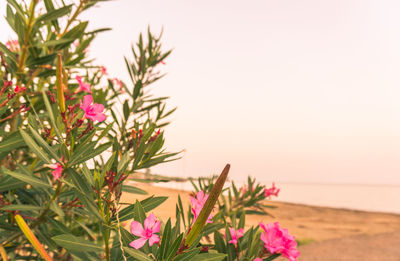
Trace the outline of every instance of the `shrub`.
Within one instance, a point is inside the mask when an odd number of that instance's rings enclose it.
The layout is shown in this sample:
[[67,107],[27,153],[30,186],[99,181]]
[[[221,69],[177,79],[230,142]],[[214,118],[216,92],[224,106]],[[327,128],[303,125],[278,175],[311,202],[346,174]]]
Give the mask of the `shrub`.
[[[264,233],[257,227],[250,227],[245,231],[245,214],[266,214],[262,203],[269,195],[277,195],[277,190],[269,191],[249,178],[247,190],[237,190],[236,185],[223,189],[229,170],[229,164],[218,178],[199,179],[198,186],[193,182],[197,193],[191,199],[192,205],[185,214],[180,198],[177,204],[175,225],[169,219],[163,224],[150,211],[163,203],[166,198],[152,196],[121,208],[121,192],[142,194],[146,192],[125,182],[134,172],[179,158],[179,153],[166,153],[162,128],[169,124],[168,117],[175,111],[166,109],[167,97],[155,97],[149,93],[149,86],[163,76],[158,67],[172,52],[162,50],[160,38],[149,31],[140,35],[137,44],[132,47],[133,60],[125,59],[131,82],[126,83],[108,75],[106,68],[95,64],[85,51],[98,34],[109,29],[87,30],[88,22],[79,20],[80,14],[103,0],[80,0],[77,4],[71,1],[33,0],[28,3],[8,0],[6,19],[18,38],[0,45],[0,163],[0,254],[4,260],[191,260],[252,260],[256,258],[271,260],[280,255],[295,261],[297,254],[295,239],[277,224],[260,225]],[[123,227],[122,221],[133,219],[130,232]],[[216,204],[216,210],[210,215]]]

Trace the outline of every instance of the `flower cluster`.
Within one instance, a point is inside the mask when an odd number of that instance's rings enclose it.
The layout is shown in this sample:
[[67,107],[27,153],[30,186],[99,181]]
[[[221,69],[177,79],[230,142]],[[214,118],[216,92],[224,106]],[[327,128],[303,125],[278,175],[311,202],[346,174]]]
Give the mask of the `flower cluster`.
[[275,183],[272,183],[272,187],[270,188],[265,188],[264,193],[266,198],[271,198],[269,197],[273,196],[277,197],[280,191],[280,189],[276,187],[275,188]]
[[297,248],[297,243],[294,236],[290,235],[287,229],[281,228],[278,222],[270,223],[266,225],[260,222],[260,227],[264,230],[261,235],[261,239],[264,243],[264,247],[272,254],[277,253],[281,254],[289,260],[292,261],[296,261],[300,253]]
[[243,237],[244,233],[244,229],[243,228],[236,230],[234,228],[230,227],[229,230],[231,236],[231,240],[227,243],[233,244],[233,245],[237,246],[238,240],[239,238]]
[[78,81],[79,85],[78,93],[79,92],[80,92],[84,91],[90,93],[92,93],[91,89],[91,85],[82,81],[82,77],[80,76],[76,76],[76,80]]

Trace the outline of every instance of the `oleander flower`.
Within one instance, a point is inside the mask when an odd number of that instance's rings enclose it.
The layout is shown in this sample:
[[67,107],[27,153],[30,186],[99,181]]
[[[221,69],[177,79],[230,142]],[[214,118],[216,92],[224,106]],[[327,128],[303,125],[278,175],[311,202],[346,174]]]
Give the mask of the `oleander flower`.
[[16,85],[15,90],[14,88],[14,92],[17,94],[18,93],[24,92],[27,88],[22,86]]
[[[208,198],[208,195],[203,192],[204,191],[199,191],[196,195],[195,197],[190,197],[191,205],[191,209],[194,215],[194,218],[193,223],[195,222],[200,213]],[[207,220],[207,223],[212,223],[212,216],[211,213]]]
[[117,78],[113,78],[112,81],[112,82],[114,86],[115,87],[119,87],[117,88],[123,92],[124,92],[124,91],[123,87],[122,89],[123,86],[121,81]]
[[136,236],[140,237],[140,238],[133,241],[129,244],[132,247],[136,249],[140,249],[146,242],[148,239],[150,247],[151,246],[160,241],[160,236],[154,233],[159,233],[160,229],[161,222],[156,220],[156,218],[154,214],[150,214],[144,221],[144,226],[143,228],[142,224],[136,221],[132,221],[131,226],[131,233]]
[[262,261],[262,259],[258,257],[257,258],[252,261]]
[[297,243],[294,236],[290,235],[287,229],[281,228],[278,222],[270,223],[266,225],[260,222],[260,227],[265,231],[261,235],[260,239],[264,242],[264,247],[272,254],[279,253],[286,258],[291,261],[297,261],[297,258],[300,254],[297,248]]
[[104,75],[108,75],[107,70],[105,66],[101,66],[100,70],[101,68],[101,73]]
[[[240,193],[242,196],[245,195],[246,192],[249,191],[249,186],[247,185],[240,188]],[[255,192],[253,191],[255,190],[253,186],[251,186],[251,192]]]
[[7,44],[5,44],[8,49],[13,52],[19,52],[20,50],[20,48],[18,40],[10,40],[5,43]]
[[243,237],[244,233],[244,232],[243,228],[237,230],[237,231],[233,228],[231,227],[230,226],[229,231],[232,239],[227,243],[230,243],[236,246],[237,246],[238,240],[239,238]]
[[78,81],[79,85],[79,87],[78,92],[85,91],[89,93],[92,93],[91,89],[91,85],[82,81],[82,77],[80,76],[76,76],[76,80]]
[[80,107],[85,113],[85,117],[93,121],[93,122],[97,120],[97,121],[101,122],[105,120],[106,116],[103,112],[105,107],[101,104],[93,103],[93,99],[92,95],[85,95],[83,98],[83,103],[81,103]]
[[275,188],[275,183],[272,183],[272,187],[270,188],[265,188],[264,193],[265,191],[265,197],[270,198],[271,196],[275,196],[277,197],[280,191],[280,189],[276,187]]
[[57,164],[53,164],[49,166],[51,168],[55,170],[52,173],[54,181],[58,180],[61,176],[63,171],[63,168],[61,164],[59,163],[55,163]]

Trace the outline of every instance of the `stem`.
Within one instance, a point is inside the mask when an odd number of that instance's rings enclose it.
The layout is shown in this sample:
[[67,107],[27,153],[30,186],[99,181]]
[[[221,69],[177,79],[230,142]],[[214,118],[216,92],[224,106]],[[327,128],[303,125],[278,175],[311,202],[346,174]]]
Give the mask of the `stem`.
[[109,234],[110,232],[108,228],[106,228],[105,231],[104,240],[105,244],[106,258],[107,261],[110,261],[110,255],[109,240]]
[[[24,73],[25,64],[27,56],[28,44],[29,38],[33,24],[35,13],[35,9],[37,2],[36,0],[32,1],[30,5],[29,11],[29,15],[28,19],[27,28],[24,35],[24,40],[23,45],[21,49],[21,54],[18,65],[17,74],[17,85],[21,85],[22,80],[21,78]],[[15,131],[16,129],[17,118],[13,117],[11,120],[10,125],[10,131],[11,133]],[[18,108],[20,104],[18,99],[17,98],[15,104],[14,109]]]
[[47,213],[49,211],[51,203],[57,198],[61,191],[62,185],[60,182],[57,185],[55,193],[53,195],[49,201],[46,205],[42,212],[39,216],[35,222],[34,224],[33,222],[32,228],[33,228],[39,224],[41,224],[40,223]]
[[[106,227],[104,230],[104,234],[103,232],[104,238],[105,251],[106,259],[108,261],[110,261],[110,255],[109,240],[109,236],[110,232],[109,228]],[[102,192],[100,191],[98,199],[99,209],[100,214],[103,220],[103,223],[109,225],[109,220],[108,216],[109,210],[109,206],[107,206],[107,214],[105,215],[103,210],[104,208],[102,202],[103,202],[100,193]]]
[[[24,37],[24,41],[21,52],[21,55],[18,66],[18,73],[23,73],[25,65],[27,53],[29,36],[31,31],[34,19],[35,9],[37,1],[31,1],[30,10],[27,27]],[[21,83],[21,79],[19,78],[18,82]]]
[[121,226],[119,216],[119,210],[116,202],[114,199],[113,204],[116,211],[116,216],[118,228],[118,232],[120,247],[124,261],[127,261],[127,259],[125,255],[125,252],[123,248],[122,238],[121,231]]
[[72,16],[71,19],[69,19],[65,28],[63,32],[63,33],[60,34],[58,38],[60,39],[63,36],[67,33],[69,27],[72,23],[77,17],[81,11],[80,9],[84,6],[84,1],[81,0],[80,3]]

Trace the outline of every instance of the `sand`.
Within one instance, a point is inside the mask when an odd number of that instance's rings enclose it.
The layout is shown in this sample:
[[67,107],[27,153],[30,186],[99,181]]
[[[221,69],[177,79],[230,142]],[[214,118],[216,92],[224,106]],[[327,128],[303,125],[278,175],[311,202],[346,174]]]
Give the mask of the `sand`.
[[[246,226],[256,225],[260,222],[267,223],[277,221],[299,240],[303,245],[299,247],[301,254],[299,261],[335,261],[350,260],[355,261],[367,260],[372,261],[377,260],[400,261],[400,215],[384,213],[369,212],[294,204],[275,201],[266,202],[278,208],[269,209],[270,216],[247,215]],[[161,206],[152,211],[159,218],[166,220],[170,217],[175,220],[175,205],[180,194],[185,207],[189,205],[189,192],[153,186],[149,184],[138,183],[139,187],[147,191],[149,195],[139,195],[126,193],[122,194],[122,202],[134,203],[136,199],[140,200],[152,195],[169,197]]]

